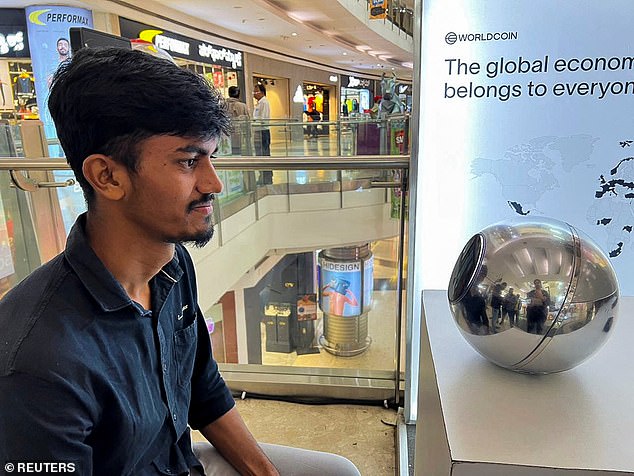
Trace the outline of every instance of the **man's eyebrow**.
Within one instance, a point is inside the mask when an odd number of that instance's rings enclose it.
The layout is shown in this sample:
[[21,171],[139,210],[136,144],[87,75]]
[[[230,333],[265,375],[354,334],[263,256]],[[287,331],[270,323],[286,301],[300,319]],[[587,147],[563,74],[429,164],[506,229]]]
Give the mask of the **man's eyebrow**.
[[198,155],[209,156],[210,154],[208,150],[204,148],[198,146],[192,145],[188,145],[186,146],[177,148],[176,151],[179,152],[191,153],[195,153]]

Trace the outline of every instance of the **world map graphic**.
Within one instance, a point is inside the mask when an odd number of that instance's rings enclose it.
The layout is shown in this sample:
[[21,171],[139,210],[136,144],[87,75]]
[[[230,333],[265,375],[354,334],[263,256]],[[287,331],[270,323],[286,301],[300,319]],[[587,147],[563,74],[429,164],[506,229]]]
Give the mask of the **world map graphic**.
[[[532,213],[539,213],[538,203],[546,193],[560,189],[561,185],[555,170],[562,170],[564,175],[559,178],[567,181],[567,186],[575,186],[575,181],[571,174],[577,166],[591,166],[590,162],[595,144],[599,139],[588,134],[579,134],[566,137],[545,136],[532,139],[526,143],[516,145],[507,150],[501,158],[477,158],[472,162],[471,172],[475,180],[488,175],[492,176],[501,188],[500,198],[518,215],[526,216]],[[634,157],[626,156],[627,149],[634,146],[634,140],[618,141],[619,156],[615,155],[612,168],[597,176],[597,186],[595,190],[579,193],[590,193],[594,195],[592,204],[586,212],[586,219],[591,226],[604,227],[607,234],[607,241],[603,244],[612,259],[619,256],[631,240],[634,226]]]

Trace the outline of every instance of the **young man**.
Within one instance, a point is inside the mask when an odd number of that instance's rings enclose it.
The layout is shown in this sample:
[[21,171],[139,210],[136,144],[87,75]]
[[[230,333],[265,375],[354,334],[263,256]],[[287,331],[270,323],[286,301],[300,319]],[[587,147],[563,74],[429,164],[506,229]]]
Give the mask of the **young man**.
[[[253,95],[257,102],[254,111],[253,118],[257,121],[264,121],[265,124],[255,126],[255,147],[257,156],[270,156],[270,149],[271,135],[269,127],[266,123],[271,118],[270,104],[266,96],[266,88],[263,84],[257,83],[254,87]],[[273,184],[273,175],[272,171],[262,171],[259,182],[262,184]]]
[[[63,148],[87,200],[88,212],[79,217],[69,235],[65,251],[30,275],[0,301],[0,463],[47,462],[46,472],[70,471],[82,475],[156,475],[215,474],[284,474],[287,468],[299,468],[299,474],[323,474],[324,464],[332,474],[359,474],[350,462],[334,455],[277,447],[270,449],[272,463],[247,430],[213,359],[203,316],[198,306],[193,264],[182,242],[203,246],[213,237],[212,215],[214,196],[223,189],[211,161],[220,135],[229,132],[230,125],[224,102],[202,77],[141,51],[110,48],[81,50],[55,74],[48,104]],[[199,430],[212,444],[203,449],[204,470],[191,448],[189,426]]]

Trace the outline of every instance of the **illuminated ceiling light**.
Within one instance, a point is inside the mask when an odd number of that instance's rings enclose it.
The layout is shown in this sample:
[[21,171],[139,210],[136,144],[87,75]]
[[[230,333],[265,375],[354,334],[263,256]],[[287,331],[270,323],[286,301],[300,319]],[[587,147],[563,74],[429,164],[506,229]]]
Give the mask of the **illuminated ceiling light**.
[[359,45],[355,47],[355,48],[360,51],[363,52],[370,50],[371,50],[371,47],[366,45]]
[[404,62],[403,61],[402,66],[406,68],[413,69],[413,63],[411,62]]
[[345,57],[348,53],[344,51],[344,52],[342,53]]
[[298,34],[297,32],[293,32],[292,31],[291,36],[295,37],[299,35]]

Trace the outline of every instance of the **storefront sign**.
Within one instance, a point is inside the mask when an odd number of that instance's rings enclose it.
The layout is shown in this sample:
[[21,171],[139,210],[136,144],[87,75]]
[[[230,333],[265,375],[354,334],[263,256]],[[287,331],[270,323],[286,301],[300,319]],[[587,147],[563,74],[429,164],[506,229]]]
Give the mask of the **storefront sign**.
[[23,58],[27,58],[30,56],[25,13],[24,9],[0,9],[0,57]]
[[412,93],[412,86],[409,84],[399,84],[397,87],[397,94],[402,95],[411,95]]
[[352,76],[341,75],[341,83],[342,87],[352,88],[357,89],[371,89],[372,84],[374,80],[363,78],[359,78]]
[[211,59],[213,64],[228,65],[233,69],[242,69],[242,52],[237,51],[225,48],[219,49],[209,44],[202,42],[201,41],[198,47],[198,52],[201,57]]
[[154,38],[154,43],[157,47],[167,51],[173,53],[186,56],[190,56],[190,44],[186,41],[179,40],[171,37],[166,36],[161,34],[157,34]]
[[152,42],[158,47],[168,52],[176,57],[183,58],[198,62],[222,66],[236,70],[243,69],[243,53],[232,49],[189,38],[179,34],[158,29],[152,26],[123,18],[120,18],[120,25],[121,35],[130,39],[140,38]]

